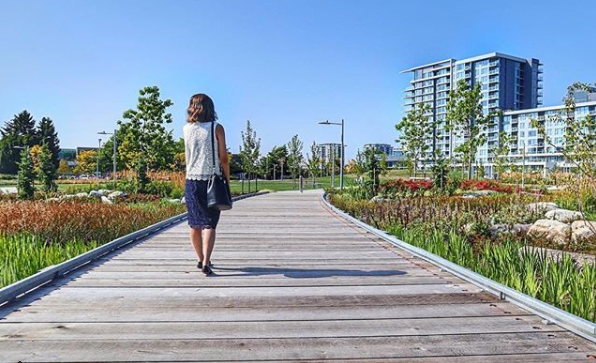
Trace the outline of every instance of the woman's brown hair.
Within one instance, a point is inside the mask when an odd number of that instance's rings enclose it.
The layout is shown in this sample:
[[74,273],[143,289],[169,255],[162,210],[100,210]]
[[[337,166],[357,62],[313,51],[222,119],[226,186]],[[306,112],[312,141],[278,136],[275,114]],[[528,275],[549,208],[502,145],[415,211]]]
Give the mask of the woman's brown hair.
[[205,122],[216,121],[218,118],[214,108],[214,104],[211,98],[205,94],[194,94],[190,99],[189,105],[187,111],[187,122]]

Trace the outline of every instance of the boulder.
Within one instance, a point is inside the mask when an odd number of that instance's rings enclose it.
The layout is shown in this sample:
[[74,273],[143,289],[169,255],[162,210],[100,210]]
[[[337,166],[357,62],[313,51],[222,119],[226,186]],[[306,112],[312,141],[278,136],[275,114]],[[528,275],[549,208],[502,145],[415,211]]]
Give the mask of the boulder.
[[560,245],[565,245],[569,239],[571,235],[571,227],[567,224],[556,220],[544,219],[540,219],[535,222],[528,230],[528,236],[539,238],[543,238],[549,241],[552,241]]
[[113,199],[120,198],[126,196],[126,194],[120,191],[114,191],[107,195],[107,196],[109,199]]
[[54,198],[50,198],[46,199],[46,202],[59,202],[60,200],[59,198],[53,197]]
[[18,190],[17,187],[1,187],[0,190],[0,194],[18,194]]
[[58,198],[61,200],[67,200],[71,199],[76,198],[76,196],[71,194],[65,194],[67,195],[62,195]]
[[181,204],[186,204],[186,202],[185,197],[182,197],[182,199],[180,201]]
[[516,224],[512,225],[502,224],[496,224],[488,228],[491,235],[495,237],[502,234],[527,234],[529,230],[532,225],[530,224]]
[[83,198],[88,196],[88,194],[83,192],[81,193],[77,193],[74,195],[78,198]]
[[97,191],[101,196],[107,196],[110,192],[111,194],[111,190],[105,189],[101,189]]
[[527,210],[531,212],[542,213],[544,213],[553,210],[558,209],[558,205],[556,203],[552,202],[539,202],[535,203],[531,203],[527,205]]
[[555,220],[566,223],[570,223],[577,220],[583,219],[584,217],[583,213],[577,211],[573,211],[564,209],[556,209],[546,212],[545,217],[549,219]]
[[107,204],[113,204],[113,202],[107,197],[102,195],[101,198],[102,203]]
[[379,202],[384,202],[386,199],[380,196],[375,196],[370,199],[371,202],[381,203]]
[[578,241],[592,239],[596,237],[596,221],[589,221],[579,220],[571,223],[572,237],[571,235],[573,241]]

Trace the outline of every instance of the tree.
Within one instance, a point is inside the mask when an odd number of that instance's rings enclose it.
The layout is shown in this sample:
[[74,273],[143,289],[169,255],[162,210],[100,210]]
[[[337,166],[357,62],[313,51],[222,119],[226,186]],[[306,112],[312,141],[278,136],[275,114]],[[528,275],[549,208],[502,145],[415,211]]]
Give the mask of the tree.
[[[99,157],[100,171],[104,172],[113,170],[113,155],[114,157],[113,142],[114,142],[113,135],[109,135],[109,136],[102,145],[98,152],[99,152]],[[116,131],[116,145],[117,143],[116,162],[117,170],[122,170],[127,169],[127,165],[117,147],[122,144],[126,135],[122,131],[122,127]]]
[[242,162],[242,167],[244,172],[248,173],[249,179],[251,178],[256,171],[256,164],[259,158],[260,154],[260,146],[261,140],[257,137],[257,133],[253,129],[251,125],[250,120],[247,120],[246,130],[241,132],[242,144],[239,154]]
[[18,170],[18,163],[20,158],[19,149],[22,147],[31,147],[37,143],[37,135],[35,131],[35,121],[29,112],[25,110],[15,116],[12,120],[7,122],[4,127],[0,131],[2,138],[0,141],[0,173],[16,174]]
[[39,156],[38,178],[42,184],[43,190],[45,193],[54,192],[58,189],[55,181],[57,177],[57,169],[53,163],[52,157],[53,157],[52,153],[47,144],[44,144],[41,149],[41,152]]
[[379,174],[380,170],[379,161],[377,157],[375,148],[367,148],[364,152],[365,163],[365,167],[368,174],[369,178],[366,183],[370,190],[372,195],[376,195],[377,190],[380,182],[379,179]]
[[33,145],[30,149],[30,152],[32,160],[33,170],[35,174],[38,174],[40,165],[41,163],[41,158],[42,148],[40,145],[36,144],[37,145]]
[[500,179],[501,177],[510,166],[510,162],[509,158],[511,137],[505,132],[500,132],[498,138],[498,144],[492,149],[492,153],[494,158],[494,167],[497,174],[497,179]]
[[21,152],[21,156],[20,161],[18,164],[18,173],[17,182],[18,192],[19,198],[24,199],[33,199],[35,187],[34,186],[35,175],[33,169],[33,163],[29,147],[25,147]]
[[294,187],[296,184],[296,180],[301,173],[302,163],[303,157],[302,153],[303,147],[303,142],[299,140],[298,135],[294,135],[287,145],[288,151],[288,157],[287,162],[290,173],[294,181]]
[[74,170],[74,174],[81,174],[85,173],[89,174],[95,172],[97,165],[97,152],[93,150],[83,151],[78,154],[76,160],[77,164]]
[[412,167],[413,174],[415,176],[418,165],[421,159],[426,157],[431,146],[433,135],[433,130],[435,126],[435,122],[430,120],[427,115],[430,111],[430,106],[425,103],[419,103],[416,107],[409,111],[395,127],[401,134],[396,141],[402,146],[402,149]]
[[269,151],[265,157],[261,158],[261,168],[264,173],[268,179],[272,179],[274,176],[278,176],[281,169],[279,164],[279,160],[283,158],[287,158],[288,152],[286,145],[280,146],[275,146]]
[[565,130],[564,137],[564,145],[561,147],[555,144],[552,139],[546,132],[543,121],[531,120],[532,127],[536,128],[538,132],[553,149],[562,153],[565,159],[570,163],[575,166],[580,173],[591,179],[596,191],[596,118],[590,114],[580,117],[576,117],[576,105],[574,95],[576,91],[590,90],[590,85],[577,82],[568,87],[567,94],[563,100],[565,104],[565,112],[563,116],[560,115],[552,116],[549,121],[563,125]]
[[307,153],[307,157],[306,166],[313,179],[313,189],[316,184],[316,174],[319,170],[321,162],[319,155],[320,151],[319,146],[313,140],[310,150],[310,154]]
[[147,169],[156,170],[168,169],[174,162],[175,149],[172,130],[166,130],[165,125],[172,123],[172,115],[166,111],[173,103],[170,99],[160,100],[160,92],[157,86],[141,88],[139,95],[137,109],[129,109],[123,113],[123,120],[118,121],[120,128],[116,134],[122,133],[123,139],[118,149],[120,155],[127,167],[134,170],[137,175],[137,182],[142,183]]
[[60,159],[58,170],[59,174],[69,174],[71,171],[67,161],[64,159]]
[[36,133],[37,135],[37,141],[42,145],[47,145],[48,149],[50,153],[52,163],[53,163],[55,168],[57,169],[59,165],[60,142],[52,120],[47,117],[43,117],[38,125]]
[[381,152],[380,155],[379,166],[381,175],[386,175],[388,170],[387,158],[387,154],[383,152]]
[[454,151],[461,154],[463,164],[468,166],[468,178],[472,178],[472,166],[475,161],[478,148],[486,142],[486,131],[490,123],[494,121],[495,117],[498,115],[498,111],[492,111],[485,115],[483,113],[483,107],[481,103],[482,96],[480,83],[476,83],[471,89],[464,79],[459,81],[456,89],[449,94],[450,99],[447,106],[446,129],[453,132],[453,135],[458,136],[463,138],[463,143],[456,147]]

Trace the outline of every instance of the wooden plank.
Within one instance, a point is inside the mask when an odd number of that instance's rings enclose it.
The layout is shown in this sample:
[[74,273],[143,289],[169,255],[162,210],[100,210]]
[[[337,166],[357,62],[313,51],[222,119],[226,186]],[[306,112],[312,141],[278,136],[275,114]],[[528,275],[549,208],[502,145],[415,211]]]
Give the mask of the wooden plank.
[[251,321],[291,321],[314,320],[354,320],[435,318],[456,317],[513,316],[523,316],[531,314],[510,304],[509,303],[465,303],[417,305],[388,305],[370,306],[347,305],[340,308],[333,306],[311,306],[307,305],[290,307],[246,308],[224,308],[216,306],[209,308],[209,314],[204,314],[194,307],[180,306],[172,306],[167,309],[151,306],[123,305],[116,309],[105,310],[101,307],[75,306],[69,306],[65,307],[55,306],[48,307],[42,304],[24,307],[0,320],[10,322],[135,322],[178,321],[185,322],[228,321],[232,322]]
[[77,362],[120,361],[170,361],[175,357],[176,361],[188,360],[219,361],[230,362],[250,358],[254,360],[321,359],[348,359],[432,357],[459,357],[463,356],[520,354],[594,352],[593,345],[581,340],[571,333],[561,332],[479,334],[422,336],[330,338],[259,339],[175,340],[101,340],[95,339],[87,341],[0,341],[0,350],[7,361],[46,362],[58,361]]
[[95,339],[100,340],[152,340],[167,339],[171,340],[220,339],[261,339],[374,337],[419,336],[427,336],[461,334],[525,333],[544,332],[561,332],[561,328],[555,325],[544,325],[536,316],[496,316],[490,317],[439,318],[357,320],[324,320],[233,322],[156,322],[126,323],[36,323],[27,324],[5,322],[0,324],[0,341],[29,340],[54,340],[82,341]]

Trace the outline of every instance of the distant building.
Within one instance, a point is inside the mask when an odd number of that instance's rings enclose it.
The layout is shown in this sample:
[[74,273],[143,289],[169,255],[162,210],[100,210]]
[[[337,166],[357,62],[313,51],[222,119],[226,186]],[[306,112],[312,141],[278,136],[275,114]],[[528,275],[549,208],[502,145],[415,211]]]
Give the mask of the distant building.
[[596,101],[596,87],[595,87],[590,86],[588,90],[576,91],[574,93],[574,101],[577,103],[591,102]]
[[387,166],[390,168],[396,168],[405,167],[405,160],[406,160],[405,156],[400,148],[396,147],[392,147],[390,152],[387,156]]
[[339,143],[321,143],[323,144],[318,144],[319,152],[319,158],[321,161],[328,162],[333,157],[338,160],[341,156],[341,144]]
[[76,160],[77,152],[77,150],[75,149],[62,149],[62,147],[59,151],[58,157],[59,159],[63,159],[67,161],[72,161]]
[[[408,112],[420,104],[426,104],[430,106],[429,118],[438,122],[438,126],[433,132],[433,139],[428,143],[432,151],[439,151],[446,157],[450,156],[455,148],[465,142],[462,138],[454,135],[446,128],[445,121],[450,91],[455,90],[459,81],[463,80],[471,87],[480,83],[482,97],[481,102],[485,114],[493,110],[521,110],[534,108],[542,106],[542,65],[539,60],[534,58],[526,59],[500,53],[495,52],[460,60],[450,59],[419,66],[402,71],[413,75],[410,86],[405,90],[405,111]],[[482,146],[480,151],[487,152],[486,148]]]
[[365,150],[372,148],[376,150],[385,153],[388,157],[392,152],[393,148],[391,145],[382,143],[368,143],[370,144],[365,144],[363,148]]

